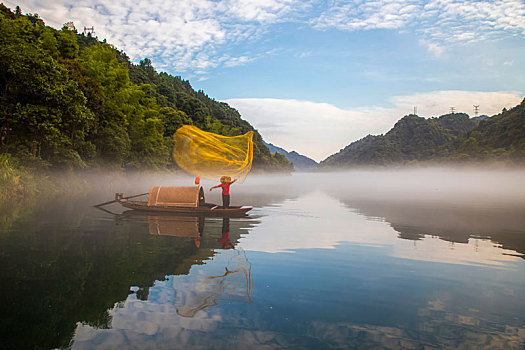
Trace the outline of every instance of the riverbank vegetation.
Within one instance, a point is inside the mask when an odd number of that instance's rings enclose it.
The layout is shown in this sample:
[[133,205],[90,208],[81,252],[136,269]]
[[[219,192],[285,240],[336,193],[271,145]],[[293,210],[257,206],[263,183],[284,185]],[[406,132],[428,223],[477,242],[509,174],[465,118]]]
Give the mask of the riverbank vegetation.
[[33,176],[47,170],[106,168],[125,171],[148,170],[166,171],[177,168],[172,159],[173,133],[184,124],[194,125],[206,131],[232,136],[254,130],[254,156],[253,169],[261,171],[290,171],[294,168],[284,157],[271,153],[263,143],[261,135],[231,107],[208,97],[203,91],[195,91],[187,80],[164,73],[158,73],[147,58],[136,65],[131,62],[127,55],[110,44],[91,36],[77,33],[73,23],[67,23],[59,30],[46,26],[36,13],[23,15],[18,7],[12,11],[0,3],[0,145],[2,184],[2,197],[14,197],[32,191]]
[[4,190],[0,191],[0,199],[4,202],[12,200],[16,200],[24,197],[27,193],[31,193],[35,191],[34,181],[31,173],[19,167],[13,162],[8,154],[0,154],[0,188],[5,189],[11,189],[8,191]]

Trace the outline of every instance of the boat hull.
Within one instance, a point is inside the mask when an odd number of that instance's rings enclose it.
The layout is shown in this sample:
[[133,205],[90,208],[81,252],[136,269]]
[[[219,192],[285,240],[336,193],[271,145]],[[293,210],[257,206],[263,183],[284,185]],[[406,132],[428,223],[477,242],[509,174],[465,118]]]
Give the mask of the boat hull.
[[231,206],[226,209],[224,209],[217,205],[209,203],[200,206],[194,207],[157,206],[148,206],[146,201],[134,201],[125,199],[121,199],[117,201],[123,206],[130,209],[151,212],[159,212],[193,216],[215,216],[222,217],[245,216],[247,212],[254,208],[250,206]]

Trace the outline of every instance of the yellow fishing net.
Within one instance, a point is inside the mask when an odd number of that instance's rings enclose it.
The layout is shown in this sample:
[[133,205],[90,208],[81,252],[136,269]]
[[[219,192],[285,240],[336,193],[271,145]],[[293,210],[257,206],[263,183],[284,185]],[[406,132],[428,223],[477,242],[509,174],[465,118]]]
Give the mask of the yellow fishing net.
[[222,176],[226,175],[243,182],[251,169],[253,154],[253,131],[248,132],[243,135],[231,137],[223,136],[203,131],[196,127],[188,125],[185,125],[177,130],[174,136],[174,149],[173,156],[178,165],[184,170],[194,175],[211,180],[219,180]]

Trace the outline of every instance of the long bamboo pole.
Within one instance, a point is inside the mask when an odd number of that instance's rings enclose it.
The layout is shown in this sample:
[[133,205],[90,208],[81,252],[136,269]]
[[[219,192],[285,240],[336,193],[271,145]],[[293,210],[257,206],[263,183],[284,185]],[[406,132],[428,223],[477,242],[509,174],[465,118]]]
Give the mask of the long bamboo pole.
[[[94,206],[94,207],[98,207],[113,203],[119,201],[116,199],[114,200],[102,203],[95,205]],[[141,194],[125,197],[119,199],[128,199],[137,197],[149,194],[149,192]]]

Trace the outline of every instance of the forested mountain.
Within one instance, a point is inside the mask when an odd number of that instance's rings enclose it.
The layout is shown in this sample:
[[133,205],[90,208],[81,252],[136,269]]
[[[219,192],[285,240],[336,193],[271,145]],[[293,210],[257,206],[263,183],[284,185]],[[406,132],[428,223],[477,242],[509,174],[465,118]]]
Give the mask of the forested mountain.
[[460,160],[500,160],[514,162],[525,162],[525,98],[520,104],[509,110],[504,109],[500,114],[481,120],[476,128],[469,132],[461,136],[457,142],[453,144],[447,149],[441,149],[436,152],[435,158],[448,158]]
[[323,167],[332,167],[358,165],[380,165],[401,164],[413,161],[431,159],[436,149],[451,142],[459,136],[475,128],[478,122],[469,118],[465,113],[443,115],[438,118],[427,119],[413,115],[405,116],[395,124],[393,128],[384,135],[375,136],[369,135],[362,139],[352,143],[338,153],[330,156],[319,164]]
[[438,118],[431,118],[427,119],[413,115],[408,115],[399,120],[390,131],[383,135],[375,136],[371,135],[352,143],[340,151],[321,162],[320,166],[325,168],[367,165],[397,165],[418,162],[447,162],[500,160],[513,162],[525,160],[525,100],[520,105],[508,111],[504,110],[501,114],[492,117],[472,118],[462,113],[444,115]]
[[296,171],[307,171],[317,167],[318,163],[314,160],[306,156],[300,154],[295,151],[289,152],[282,148],[274,145],[270,143],[263,143],[268,147],[271,153],[275,153],[275,152],[279,153],[283,155],[293,164]]
[[195,91],[187,80],[164,73],[157,73],[147,58],[136,65],[131,63],[125,53],[105,42],[77,33],[72,22],[67,23],[60,31],[46,26],[37,15],[21,15],[19,7],[13,12],[0,4],[0,132],[0,155],[8,155],[19,163],[39,168],[106,166],[127,169],[161,169],[175,166],[171,156],[173,142],[172,135],[182,124],[192,124],[204,130],[231,136],[254,130],[254,169],[289,170],[293,167],[284,157],[271,155],[260,134],[233,109],[226,104],[211,99],[202,91]]

